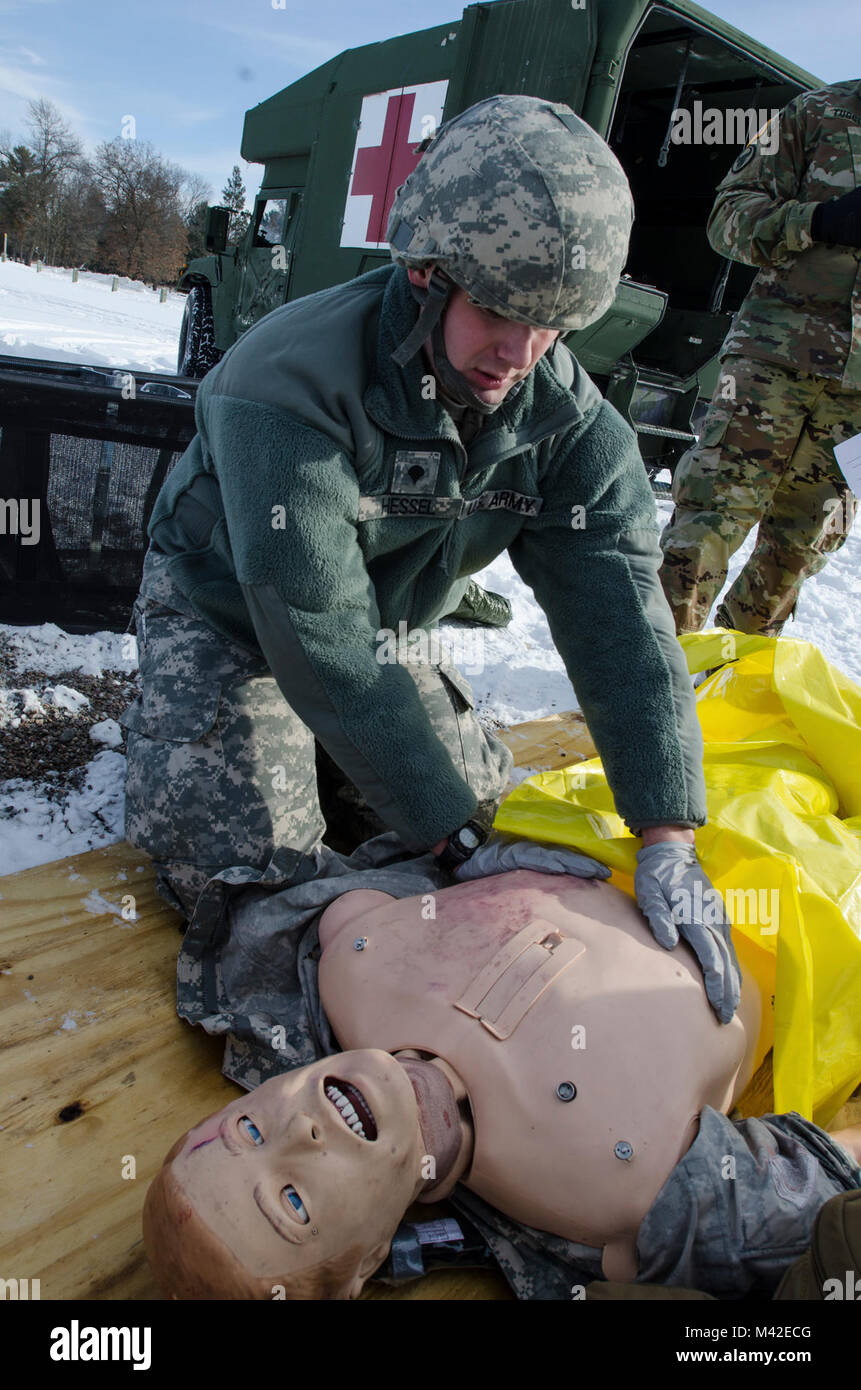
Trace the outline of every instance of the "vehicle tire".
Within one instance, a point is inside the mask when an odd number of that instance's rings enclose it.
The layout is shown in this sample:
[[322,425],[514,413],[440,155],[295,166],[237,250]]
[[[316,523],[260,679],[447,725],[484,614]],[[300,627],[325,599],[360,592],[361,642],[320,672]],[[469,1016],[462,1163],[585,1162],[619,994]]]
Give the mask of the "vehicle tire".
[[180,332],[177,365],[178,375],[198,379],[202,378],[220,358],[221,354],[214,344],[214,328],[210,286],[206,284],[192,286],[187,295]]

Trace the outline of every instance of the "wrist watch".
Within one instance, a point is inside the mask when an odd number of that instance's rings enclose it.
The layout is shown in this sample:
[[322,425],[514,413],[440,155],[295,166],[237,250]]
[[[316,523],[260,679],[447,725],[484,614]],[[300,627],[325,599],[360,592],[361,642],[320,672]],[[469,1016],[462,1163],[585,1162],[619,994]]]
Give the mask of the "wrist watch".
[[489,837],[489,829],[476,820],[470,820],[450,835],[446,846],[437,857],[437,861],[441,868],[452,871],[465,862]]

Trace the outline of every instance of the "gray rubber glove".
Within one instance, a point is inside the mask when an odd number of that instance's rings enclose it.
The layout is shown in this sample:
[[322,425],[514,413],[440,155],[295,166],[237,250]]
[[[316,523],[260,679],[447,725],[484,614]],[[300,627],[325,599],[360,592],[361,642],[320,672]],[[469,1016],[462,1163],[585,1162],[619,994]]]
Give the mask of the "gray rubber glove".
[[561,846],[551,846],[529,841],[500,838],[490,841],[476,850],[469,859],[455,870],[453,876],[459,883],[520,869],[526,869],[553,874],[567,874],[584,878],[610,878],[610,869],[593,859]]
[[731,938],[731,926],[721,897],[701,868],[693,845],[676,842],[659,842],[638,850],[634,885],[637,902],[648,921],[657,942],[667,950],[675,949],[681,936],[693,949],[703,972],[707,997],[722,1024],[730,1023],[739,1003],[741,975]]

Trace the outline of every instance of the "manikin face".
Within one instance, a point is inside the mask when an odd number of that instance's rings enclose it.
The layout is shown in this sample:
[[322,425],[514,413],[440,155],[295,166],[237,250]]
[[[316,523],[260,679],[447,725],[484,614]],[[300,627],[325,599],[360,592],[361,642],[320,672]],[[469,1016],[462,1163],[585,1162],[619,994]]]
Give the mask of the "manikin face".
[[354,1294],[386,1255],[392,1235],[419,1186],[424,1148],[415,1095],[405,1070],[386,1052],[369,1050],[344,1053],[268,1081],[190,1130],[172,1168],[191,1204],[211,1230],[255,1277],[277,1276],[312,1267],[353,1246],[369,1253],[359,1271]]
[[[557,330],[538,329],[506,319],[492,311],[471,303],[465,291],[457,286],[451,291],[443,320],[443,330],[447,355],[453,367],[464,375],[479,398],[490,405],[500,404],[515,383],[525,378],[559,335]],[[433,267],[420,270],[409,269],[408,275],[412,283],[426,289]],[[432,344],[429,339],[425,347],[433,364]]]

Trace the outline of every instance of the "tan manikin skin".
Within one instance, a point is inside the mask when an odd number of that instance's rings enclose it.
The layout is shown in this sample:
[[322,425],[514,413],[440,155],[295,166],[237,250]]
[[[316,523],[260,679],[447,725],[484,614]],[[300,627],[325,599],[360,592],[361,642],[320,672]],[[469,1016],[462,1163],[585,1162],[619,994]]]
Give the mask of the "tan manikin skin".
[[[719,1024],[706,999],[700,967],[686,945],[669,952],[658,946],[634,902],[604,882],[519,870],[400,901],[373,889],[347,892],[321,914],[319,984],[322,1004],[341,1047],[351,1050],[270,1080],[197,1126],[179,1141],[164,1163],[182,1189],[178,1218],[149,1197],[143,1223],[149,1256],[177,1248],[172,1224],[194,1210],[223,1245],[195,1256],[171,1282],[181,1297],[199,1297],[193,1268],[234,1259],[260,1279],[279,1279],[286,1267],[308,1268],[347,1248],[361,1251],[336,1293],[313,1296],[355,1296],[386,1254],[392,1233],[412,1199],[437,1201],[459,1180],[510,1218],[603,1250],[602,1267],[607,1278],[635,1278],[637,1228],[669,1175],[694,1140],[703,1105],[726,1112],[752,1075],[760,1017],[759,991],[745,982],[738,1014],[727,1027]],[[332,1080],[373,1113],[374,1143],[356,1134],[327,1091]]]
[[[468,1100],[475,1133],[472,1164],[460,1179],[486,1201],[515,1220],[604,1250],[602,1269],[610,1279],[636,1276],[636,1231],[660,1189],[695,1138],[703,1105],[727,1112],[752,1075],[761,1003],[755,984],[744,984],[739,1012],[728,1026],[719,1024],[705,997],[700,966],[685,945],[669,953],[657,945],[639,909],[617,889],[593,880],[520,871],[472,882],[428,897],[397,900],[375,890],[350,891],[321,916],[319,991],[340,1046],[416,1052],[439,1058]],[[577,1089],[573,1100],[561,1100],[556,1088],[569,1081]]]

